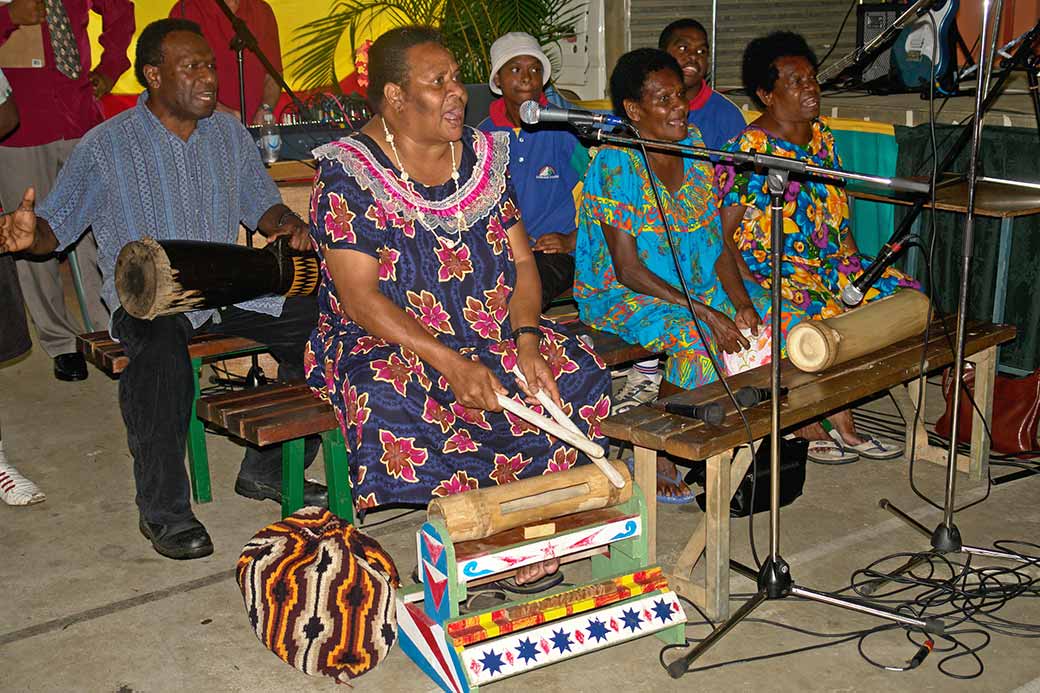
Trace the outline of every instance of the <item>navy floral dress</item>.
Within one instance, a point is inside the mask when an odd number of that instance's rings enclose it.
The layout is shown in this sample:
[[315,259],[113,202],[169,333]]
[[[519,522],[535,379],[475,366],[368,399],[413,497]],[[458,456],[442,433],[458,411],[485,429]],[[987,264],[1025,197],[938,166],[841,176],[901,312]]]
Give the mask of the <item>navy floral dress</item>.
[[[351,249],[379,260],[379,290],[445,344],[467,356],[476,355],[521,402],[522,398],[510,373],[517,360],[507,308],[517,277],[507,232],[520,218],[507,173],[508,139],[500,134],[465,130],[458,191],[453,181],[429,188],[411,180],[404,182],[378,145],[361,133],[314,150],[319,166],[310,204],[312,236],[321,260],[322,278],[319,294],[319,321],[305,352],[308,382],[317,394],[335,407],[348,446],[355,502],[360,509],[395,503],[424,505],[432,498],[566,469],[586,460],[582,454],[508,413],[482,412],[474,415],[457,404],[445,378],[413,352],[369,334],[343,314],[324,259],[325,249]],[[586,434],[603,442],[599,422],[609,411],[609,378],[600,359],[580,341],[544,318],[542,350],[556,379],[565,410]]]

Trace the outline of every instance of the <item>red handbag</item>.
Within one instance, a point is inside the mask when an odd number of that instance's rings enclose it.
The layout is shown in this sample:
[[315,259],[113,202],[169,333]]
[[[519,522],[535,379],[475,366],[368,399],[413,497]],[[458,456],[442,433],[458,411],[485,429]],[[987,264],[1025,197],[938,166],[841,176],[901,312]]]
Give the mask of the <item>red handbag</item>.
[[[1040,445],[1037,440],[1038,417],[1040,417],[1040,369],[1029,375],[1018,378],[996,375],[994,385],[992,415],[990,425],[992,436],[991,450],[1002,454],[1017,455],[1031,452],[1035,454]],[[946,404],[946,409],[935,425],[935,433],[945,439],[950,440],[952,412],[952,368],[947,368],[943,376],[942,389]],[[957,438],[960,443],[970,443],[972,431],[973,408],[971,400],[962,392],[961,396]],[[963,381],[967,392],[974,394],[975,367],[969,361],[965,366]]]

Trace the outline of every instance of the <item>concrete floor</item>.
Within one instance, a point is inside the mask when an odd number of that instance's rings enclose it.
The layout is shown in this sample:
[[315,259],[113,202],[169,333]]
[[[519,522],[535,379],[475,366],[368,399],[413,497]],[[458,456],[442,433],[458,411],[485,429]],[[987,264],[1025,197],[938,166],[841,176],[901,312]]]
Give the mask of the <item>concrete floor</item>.
[[[181,563],[158,557],[138,533],[128,452],[117,406],[117,383],[95,371],[82,383],[60,383],[51,377],[49,359],[37,348],[27,359],[0,371],[0,416],[8,457],[48,493],[48,501],[30,508],[0,507],[0,580],[6,595],[0,603],[0,689],[14,691],[279,691],[332,690],[330,682],[304,676],[276,659],[257,642],[248,625],[232,570],[241,546],[262,526],[278,518],[278,506],[239,498],[231,490],[242,450],[218,435],[209,437],[215,501],[195,509],[217,544],[214,556]],[[657,663],[659,644],[653,637],[498,683],[492,690],[592,691],[735,690],[769,689],[779,691],[1040,690],[1040,665],[1033,642],[996,635],[983,654],[985,674],[973,682],[958,682],[937,672],[938,655],[932,655],[919,670],[906,674],[886,673],[863,662],[853,643],[769,661],[726,667],[672,681]],[[800,585],[833,590],[847,585],[851,571],[885,554],[922,548],[926,542],[876,506],[884,495],[931,526],[939,519],[909,490],[904,460],[827,467],[810,464],[803,497],[783,511],[782,552]],[[994,487],[989,500],[957,517],[966,541],[984,546],[1002,537],[1035,540],[1040,532],[1039,477]],[[743,623],[701,661],[707,664],[811,644],[819,640],[758,624]],[[873,619],[834,608],[789,600],[765,604],[755,615],[835,633],[875,624]],[[356,684],[361,691],[425,691],[434,688],[398,650],[385,663]],[[403,575],[414,567],[414,534],[421,515],[413,513],[369,530],[396,559]],[[661,506],[660,561],[668,565],[699,512],[695,506]],[[915,652],[900,632],[878,635],[867,643],[872,656],[899,666]],[[1017,620],[1040,622],[1040,606],[1023,598],[1001,613]],[[942,469],[926,465],[918,469],[919,484],[932,496],[941,496]],[[746,520],[735,521],[732,542],[735,559],[750,561]],[[961,480],[961,499],[979,498],[984,486]],[[764,516],[755,525],[760,551],[765,551],[768,524]],[[746,593],[751,584],[735,575],[731,590]],[[395,517],[399,510],[368,515],[368,523]],[[569,579],[582,580],[586,567],[567,568]]]

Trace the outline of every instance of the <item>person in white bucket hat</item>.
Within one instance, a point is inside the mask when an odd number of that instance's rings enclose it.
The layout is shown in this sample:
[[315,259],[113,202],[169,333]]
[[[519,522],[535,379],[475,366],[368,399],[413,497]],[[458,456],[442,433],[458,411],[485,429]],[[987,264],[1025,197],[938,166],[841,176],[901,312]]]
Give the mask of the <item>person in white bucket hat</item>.
[[581,184],[589,159],[588,152],[565,126],[538,126],[525,128],[520,120],[519,108],[528,99],[547,105],[545,89],[551,74],[551,63],[532,35],[513,31],[497,39],[490,48],[492,68],[488,83],[493,92],[502,96],[489,107],[489,115],[479,125],[480,130],[509,132],[510,141],[509,172],[523,220],[530,239],[542,285],[542,310],[554,299],[573,287],[577,216],[576,200],[580,198]]
[[542,79],[539,89],[548,83],[551,76],[551,63],[533,36],[523,32],[510,32],[498,38],[492,45],[490,49],[490,56],[492,65],[489,80],[489,87],[495,94],[502,95],[498,74],[502,67],[515,58],[525,56],[537,58],[542,67]]

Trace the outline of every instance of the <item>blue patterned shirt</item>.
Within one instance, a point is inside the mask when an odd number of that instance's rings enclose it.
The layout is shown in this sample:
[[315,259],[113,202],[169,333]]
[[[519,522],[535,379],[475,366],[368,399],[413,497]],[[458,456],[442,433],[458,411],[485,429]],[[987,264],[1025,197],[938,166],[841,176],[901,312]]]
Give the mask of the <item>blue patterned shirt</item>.
[[[146,106],[147,92],[141,95],[136,106],[93,128],[78,143],[45,201],[37,207],[37,215],[47,221],[57,237],[60,250],[69,247],[91,226],[98,246],[98,261],[103,277],[102,297],[113,312],[120,305],[113,281],[117,255],[126,243],[147,236],[160,240],[188,240],[227,243],[236,242],[240,223],[254,229],[262,215],[281,200],[277,187],[265,169],[253,139],[237,120],[220,112],[201,120],[186,142],[166,128]],[[238,304],[243,309],[280,316],[284,299],[275,295]],[[196,328],[215,314],[213,310],[187,313]]]

